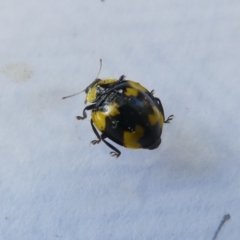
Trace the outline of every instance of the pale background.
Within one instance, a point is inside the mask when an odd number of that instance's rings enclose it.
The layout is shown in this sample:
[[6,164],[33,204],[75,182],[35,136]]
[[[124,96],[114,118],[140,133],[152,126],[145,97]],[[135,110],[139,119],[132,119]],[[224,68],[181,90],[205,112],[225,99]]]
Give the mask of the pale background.
[[[28,0],[9,0],[0,2],[0,84],[1,88],[0,127],[0,240],[32,240],[55,239],[71,240],[88,239],[116,239],[211,240],[223,216],[229,212],[231,218],[224,226],[218,236],[218,240],[238,240],[240,235],[240,78],[240,0],[234,0],[158,0],[107,0],[103,2],[99,0],[51,0],[32,1]],[[84,94],[65,100],[60,99],[83,89],[96,77],[101,57],[104,63],[99,78],[126,76],[141,83],[150,90],[155,89],[155,95],[161,99],[166,115],[174,114],[175,118],[170,125],[165,125],[160,148],[154,151],[125,149],[119,146],[123,155],[117,160],[109,155],[110,149],[103,143],[93,147],[89,142],[95,138],[88,119],[81,122],[74,117],[82,114]]]

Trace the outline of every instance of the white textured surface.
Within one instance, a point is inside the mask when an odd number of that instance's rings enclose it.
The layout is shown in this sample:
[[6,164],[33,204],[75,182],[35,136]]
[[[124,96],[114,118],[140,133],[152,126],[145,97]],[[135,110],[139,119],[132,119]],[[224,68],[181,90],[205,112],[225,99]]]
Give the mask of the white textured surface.
[[[196,1],[189,0],[149,1],[125,0],[51,1],[9,0],[0,2],[0,83],[1,87],[0,130],[0,239],[22,239],[26,240],[59,239],[69,240],[90,239],[152,239],[211,240],[224,214],[230,213],[232,217],[219,234],[218,240],[238,240],[240,235],[240,110],[240,2],[236,0],[206,0]],[[82,114],[84,94],[62,101],[62,97],[83,89],[95,78],[99,65],[99,58],[103,58],[103,68],[99,77],[118,77],[124,73],[128,78],[138,81],[151,90],[155,88],[155,95],[161,98],[166,115],[174,114],[175,118],[170,125],[165,125],[161,147],[153,151],[120,149],[123,155],[117,160],[109,156],[109,148],[105,145],[91,146],[89,142],[95,138],[88,120],[78,123],[74,116]]]

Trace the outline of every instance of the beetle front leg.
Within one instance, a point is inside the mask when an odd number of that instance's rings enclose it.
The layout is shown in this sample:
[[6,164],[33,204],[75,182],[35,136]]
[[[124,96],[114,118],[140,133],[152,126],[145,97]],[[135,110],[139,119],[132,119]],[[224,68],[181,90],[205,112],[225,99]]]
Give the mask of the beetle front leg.
[[87,116],[86,111],[88,110],[92,110],[95,106],[95,104],[91,104],[93,105],[86,106],[83,111],[83,117],[81,116],[76,116],[77,121],[78,120],[82,120],[86,118]]

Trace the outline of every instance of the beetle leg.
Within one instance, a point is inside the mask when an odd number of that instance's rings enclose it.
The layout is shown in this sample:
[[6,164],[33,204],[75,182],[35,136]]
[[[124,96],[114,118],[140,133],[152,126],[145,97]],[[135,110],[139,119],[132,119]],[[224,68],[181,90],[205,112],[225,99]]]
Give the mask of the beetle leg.
[[96,136],[97,136],[98,140],[92,140],[91,142],[93,145],[98,144],[101,140],[101,138],[94,125],[92,120],[91,118],[91,123],[92,129]]
[[167,118],[168,119],[163,122],[165,123],[170,123],[170,122],[174,117],[174,115],[171,115]]
[[[160,99],[156,97],[154,97],[155,102],[156,101],[158,108],[163,115],[164,119],[165,119],[164,111],[161,103]],[[152,91],[154,91],[153,89]]]
[[125,80],[125,75],[124,75],[120,76],[120,77],[118,81],[121,82]]
[[[170,122],[174,117],[174,115],[170,115],[167,119],[166,121],[165,119],[164,112],[160,99],[155,97],[154,99],[157,103],[161,112],[162,112],[164,119],[164,123],[170,123]],[[153,89],[151,92],[152,94]]]
[[[160,99],[156,97],[154,97],[154,99],[157,103],[159,107],[160,106],[162,109],[162,105]],[[153,95],[154,91],[154,90],[152,90],[151,92]]]
[[104,139],[107,137],[103,134],[101,134],[101,140],[109,147],[116,152],[110,152],[110,155],[117,158],[121,155],[121,152],[116,148]]
[[95,106],[95,104],[91,104],[93,105],[86,106],[83,111],[83,117],[81,116],[76,116],[77,121],[78,120],[82,120],[86,118],[87,116],[86,111],[88,110],[92,110]]
[[150,93],[153,95],[154,95],[154,88],[153,91],[152,89]]

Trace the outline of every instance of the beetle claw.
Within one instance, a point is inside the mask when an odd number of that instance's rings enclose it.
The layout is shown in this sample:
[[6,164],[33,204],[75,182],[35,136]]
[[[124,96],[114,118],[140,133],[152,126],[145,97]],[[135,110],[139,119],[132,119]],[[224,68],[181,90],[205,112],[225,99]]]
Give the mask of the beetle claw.
[[120,153],[114,152],[110,152],[110,154],[113,158],[114,157],[118,158],[120,155]]
[[166,123],[170,123],[171,119],[172,121],[174,117],[174,115],[171,115],[167,118],[168,119],[163,122]]
[[80,116],[76,116],[77,121],[78,120],[82,120],[86,118]]
[[101,140],[100,139],[98,140],[92,140],[91,143],[92,144],[94,145],[99,143]]

